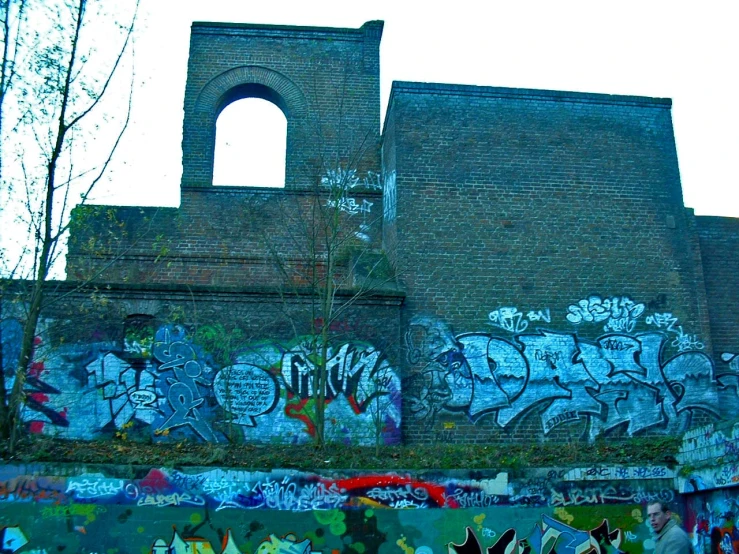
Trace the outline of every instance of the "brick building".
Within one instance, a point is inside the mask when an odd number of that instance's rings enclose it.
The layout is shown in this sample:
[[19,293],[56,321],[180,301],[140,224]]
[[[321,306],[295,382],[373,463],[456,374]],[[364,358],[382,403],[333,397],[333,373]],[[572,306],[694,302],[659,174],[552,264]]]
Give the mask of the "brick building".
[[[327,439],[352,442],[591,440],[600,435],[678,434],[697,424],[733,417],[739,407],[739,317],[736,310],[739,281],[739,219],[695,216],[683,203],[668,99],[406,82],[394,82],[381,134],[378,54],[383,23],[374,21],[356,30],[215,23],[193,23],[184,110],[182,201],[179,208],[101,207],[78,209],[69,247],[65,298],[48,311],[38,356],[47,368],[47,399],[26,411],[24,419],[39,430],[84,439],[131,425],[160,440],[179,435],[210,441],[301,441],[316,431],[307,408],[315,398],[312,377],[317,336],[328,339]],[[287,118],[286,178],[283,189],[212,186],[216,122],[225,105],[250,96],[274,102]],[[93,279],[94,293],[75,290],[78,282]]]

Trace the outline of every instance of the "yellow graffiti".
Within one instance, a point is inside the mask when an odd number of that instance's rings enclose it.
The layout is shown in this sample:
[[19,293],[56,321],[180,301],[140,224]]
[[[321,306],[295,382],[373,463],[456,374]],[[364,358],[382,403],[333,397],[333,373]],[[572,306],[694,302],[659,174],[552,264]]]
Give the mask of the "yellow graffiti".
[[554,510],[554,514],[562,521],[566,522],[568,525],[572,523],[574,519],[573,515],[569,514],[566,509],[562,507],[559,507]]
[[641,509],[633,509],[631,513],[632,517],[639,523],[643,523],[643,518]]
[[363,506],[367,506],[373,508],[389,508],[389,507],[381,503],[365,497],[359,497],[355,499],[356,503]]
[[414,548],[407,545],[406,542],[406,537],[402,536],[401,538],[396,541],[396,544],[403,550],[404,554],[414,554],[415,550]]
[[66,506],[60,505],[45,506],[41,512],[42,517],[55,518],[59,518],[73,516],[84,516],[86,524],[93,522],[97,519],[97,514],[106,511],[106,508],[100,506],[89,504],[71,504]]

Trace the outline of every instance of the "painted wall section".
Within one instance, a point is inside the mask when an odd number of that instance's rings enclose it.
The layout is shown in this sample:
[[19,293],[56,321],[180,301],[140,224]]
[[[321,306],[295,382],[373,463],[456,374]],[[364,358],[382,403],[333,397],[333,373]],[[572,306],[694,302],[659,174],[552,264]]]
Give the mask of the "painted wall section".
[[[545,436],[556,428],[586,421],[589,440],[620,427],[630,436],[646,432],[676,435],[683,433],[697,414],[720,419],[722,409],[731,414],[739,410],[739,375],[733,354],[726,354],[716,367],[697,336],[689,333],[670,312],[647,311],[646,305],[624,296],[604,297],[593,295],[571,304],[565,314],[554,314],[547,308],[521,310],[513,306],[503,306],[489,312],[488,319],[492,330],[456,334],[444,319],[428,316],[416,316],[410,320],[406,338],[408,362],[413,372],[407,384],[406,397],[409,416],[428,427],[433,427],[441,416],[448,418],[460,413],[476,424],[493,424],[501,428],[514,428],[524,415],[536,409],[541,434]],[[590,339],[564,328],[582,329]]]
[[[402,380],[395,362],[368,340],[334,340],[327,353],[326,440],[346,444],[397,444],[404,440],[403,429],[443,430],[438,440],[453,441],[463,426],[487,433],[498,431],[512,434],[524,425],[531,436],[547,438],[561,431],[593,441],[597,436],[658,434],[681,435],[697,421],[721,421],[729,414],[739,413],[739,355],[727,351],[716,361],[704,351],[701,338],[671,314],[627,296],[591,296],[572,301],[564,313],[542,306],[527,309],[505,305],[487,311],[487,329],[457,333],[443,318],[421,315],[411,318],[404,334],[406,373]],[[317,364],[315,337],[245,339],[243,331],[227,331],[219,323],[188,328],[174,324],[125,330],[121,339],[71,343],[50,339],[56,320],[47,319],[39,336],[27,387],[28,401],[22,415],[30,431],[68,438],[86,439],[134,434],[160,440],[187,438],[210,442],[240,441],[293,443],[309,441],[315,432],[311,416],[317,399],[312,377]],[[2,325],[5,370],[13,373],[21,324],[9,318]]]
[[737,514],[739,514],[739,499],[736,488],[729,490],[712,491],[704,494],[687,496],[686,529],[692,533],[694,547],[696,554],[731,554],[739,552],[739,528],[737,528]]
[[[390,473],[339,473],[328,475],[288,471],[252,472],[219,469],[187,472],[161,468],[143,469],[138,477],[122,477],[78,468],[61,475],[50,468],[7,466],[0,469],[0,525],[7,537],[3,551],[45,552],[64,551],[91,553],[100,551],[169,553],[200,552],[307,554],[313,553],[480,554],[523,552],[543,554],[649,553],[654,547],[645,518],[645,503],[654,499],[673,500],[672,479],[614,479],[588,483],[563,481],[560,470],[540,470],[512,480],[506,473],[413,475]],[[604,468],[608,470],[624,469],[624,475],[642,474],[645,468]],[[593,468],[579,468],[584,474]]]
[[[231,364],[220,363],[180,326],[168,325],[148,334],[137,332],[125,338],[122,346],[116,342],[94,342],[45,348],[43,334],[39,338],[27,390],[29,399],[23,411],[23,420],[32,432],[73,439],[121,436],[136,433],[160,440],[183,438],[212,442],[238,441],[295,443],[309,441],[315,432],[312,417],[316,396],[311,384],[316,362],[311,336],[288,340],[268,340],[236,347],[230,354]],[[359,444],[394,444],[400,441],[400,381],[396,371],[382,353],[366,342],[355,341],[333,345],[328,349],[326,411],[326,438],[333,442]],[[210,327],[199,329],[200,337],[207,337]],[[13,368],[12,356],[5,356],[7,367]],[[8,342],[7,352],[12,355],[14,342]]]

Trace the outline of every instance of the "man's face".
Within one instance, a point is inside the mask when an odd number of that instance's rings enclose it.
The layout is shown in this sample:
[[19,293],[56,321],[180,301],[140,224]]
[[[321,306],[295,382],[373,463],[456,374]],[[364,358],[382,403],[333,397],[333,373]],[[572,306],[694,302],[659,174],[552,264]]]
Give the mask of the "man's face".
[[659,533],[671,517],[671,512],[667,511],[663,511],[660,504],[648,505],[648,514],[650,525],[655,532]]

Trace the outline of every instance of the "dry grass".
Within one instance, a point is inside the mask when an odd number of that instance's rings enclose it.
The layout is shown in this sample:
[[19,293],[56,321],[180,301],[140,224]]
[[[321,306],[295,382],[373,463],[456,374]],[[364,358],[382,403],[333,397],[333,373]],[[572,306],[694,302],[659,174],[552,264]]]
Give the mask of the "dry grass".
[[197,443],[186,441],[150,444],[118,440],[96,441],[70,441],[34,436],[24,440],[12,456],[2,448],[1,457],[7,463],[56,462],[90,464],[142,465],[160,467],[214,466],[256,469],[288,468],[315,471],[323,469],[425,470],[484,469],[516,470],[531,467],[561,467],[605,464],[674,465],[680,438],[641,438],[616,442],[598,441],[594,444],[576,443],[497,444],[475,445],[438,444],[376,448],[330,445],[321,449],[311,445],[224,445]]

